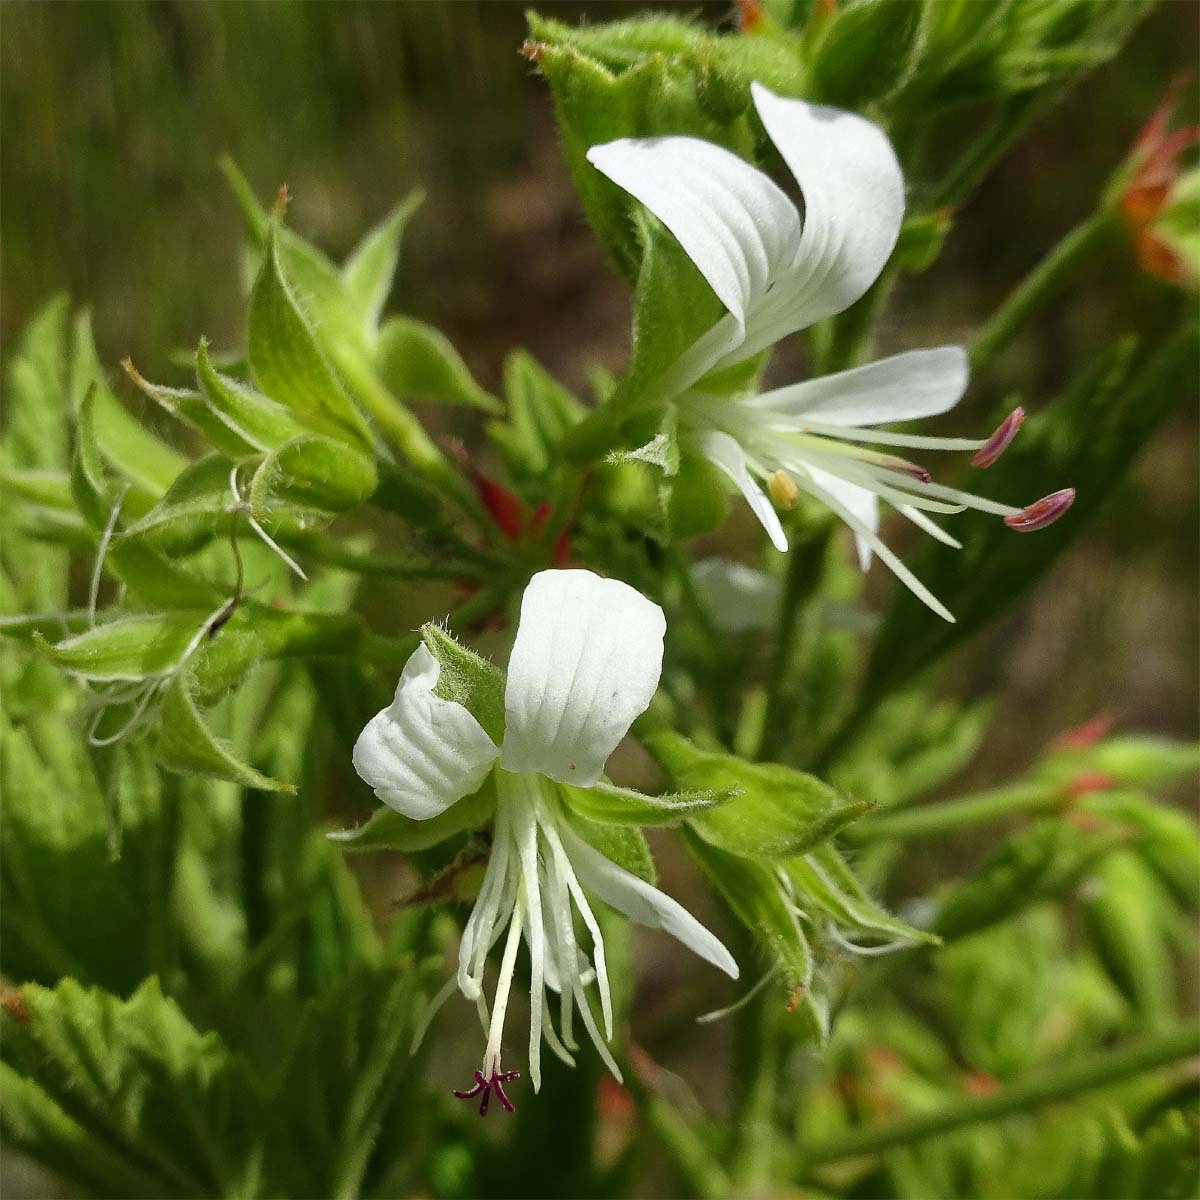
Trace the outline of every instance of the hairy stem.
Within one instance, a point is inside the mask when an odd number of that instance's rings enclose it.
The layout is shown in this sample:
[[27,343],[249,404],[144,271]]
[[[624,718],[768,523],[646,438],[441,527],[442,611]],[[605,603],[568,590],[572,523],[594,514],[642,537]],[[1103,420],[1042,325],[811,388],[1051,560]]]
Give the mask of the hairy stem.
[[1061,789],[1044,783],[1025,783],[985,791],[958,799],[896,812],[884,812],[876,816],[869,816],[859,824],[847,827],[843,836],[856,844],[937,836],[1015,815],[1032,815],[1057,809],[1064,803]]

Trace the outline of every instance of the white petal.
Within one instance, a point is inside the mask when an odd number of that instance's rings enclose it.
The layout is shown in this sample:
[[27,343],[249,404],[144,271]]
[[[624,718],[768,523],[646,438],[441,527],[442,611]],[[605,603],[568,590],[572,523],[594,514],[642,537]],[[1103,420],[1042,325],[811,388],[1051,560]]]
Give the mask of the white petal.
[[[807,464],[806,469],[818,490],[831,496],[848,510],[873,533],[877,532],[879,524],[878,500],[875,494],[863,487],[850,483],[835,475]],[[860,567],[864,572],[870,567],[872,551],[869,542],[856,531],[855,537]]]
[[432,695],[439,676],[439,666],[427,647],[420,645],[410,657],[401,675],[392,704],[372,718],[357,740],[353,753],[354,769],[384,803],[412,819],[423,820],[437,815],[463,796],[472,793],[483,783],[499,750],[465,706]]
[[809,421],[839,426],[860,427],[937,415],[952,409],[961,397],[968,383],[967,356],[961,347],[947,346],[938,348],[908,352],[846,371],[765,392],[746,402],[748,406],[783,419],[771,423],[776,428],[798,427]]
[[677,902],[651,885],[616,865],[582,839],[564,821],[559,828],[566,849],[582,885],[610,906],[643,926],[662,929],[695,953],[734,979],[738,978],[739,970],[733,957],[720,941]]
[[710,558],[697,563],[690,570],[696,588],[717,629],[726,632],[737,633],[771,628],[776,620],[782,596],[782,583],[780,579],[738,563],[719,558]]
[[881,129],[859,115],[777,96],[757,82],[750,89],[762,123],[800,186],[805,206],[802,238],[795,258],[796,274],[789,290],[783,332],[791,332],[843,310],[858,299],[877,278],[896,242],[904,211],[904,187],[901,171],[892,146]]
[[507,771],[538,773],[563,782],[589,786],[599,778],[607,759],[635,719],[651,702],[661,671],[665,619],[661,609],[627,584],[582,570],[548,570],[533,576],[524,593],[517,636],[511,655],[505,695],[506,727],[501,763]]
[[663,137],[643,139],[623,139],[590,148],[587,157],[595,167],[642,203],[672,232],[719,298],[741,324],[752,299],[764,294],[777,268],[789,258],[800,238],[800,219],[795,205],[770,178],[731,152],[706,141],[688,137]]
[[777,550],[785,553],[788,549],[788,543],[777,513],[766,495],[750,476],[744,452],[738,442],[730,435],[720,431],[710,431],[694,435],[689,439],[698,452],[729,477],[740,490]]

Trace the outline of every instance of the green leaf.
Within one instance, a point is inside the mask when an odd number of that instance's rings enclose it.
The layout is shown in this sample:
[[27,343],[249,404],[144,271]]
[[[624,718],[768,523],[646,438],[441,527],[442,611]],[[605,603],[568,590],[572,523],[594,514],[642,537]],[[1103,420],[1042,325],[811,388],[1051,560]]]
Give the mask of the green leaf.
[[244,1195],[255,1191],[258,1160],[266,1126],[252,1119],[254,1090],[216,1034],[201,1035],[151,978],[126,1001],[66,979],[53,990],[27,984],[6,1007],[3,1024],[6,1085],[0,1093],[0,1107],[9,1144],[100,1194],[134,1197]]
[[373,340],[385,302],[391,289],[398,262],[400,240],[410,218],[423,201],[423,192],[413,192],[402,201],[383,220],[366,234],[344,264],[341,274],[347,301],[358,315],[368,340]]
[[743,858],[790,858],[831,837],[840,827],[871,809],[869,804],[844,804],[831,788],[814,777],[778,764],[748,762],[733,755],[699,749],[677,734],[662,731],[645,739],[645,746],[679,788],[722,792],[737,796],[720,807],[694,815],[689,823],[698,835],[713,845]]
[[169,387],[150,382],[135,368],[131,360],[124,359],[122,366],[130,380],[147,396],[173,417],[203,435],[215,449],[236,459],[255,453],[256,447],[213,412],[203,394],[194,390]]
[[67,337],[69,297],[59,294],[41,308],[25,329],[8,365],[4,446],[16,467],[61,468],[67,462]]
[[1090,874],[1082,910],[1089,939],[1110,979],[1134,1009],[1139,1029],[1161,1027],[1175,1020],[1174,979],[1170,941],[1170,902],[1160,882],[1134,851],[1118,851],[1102,859]]
[[272,398],[292,409],[314,428],[348,444],[369,448],[372,440],[369,429],[321,351],[308,319],[301,311],[281,267],[277,224],[272,223],[263,264],[250,299],[248,342],[248,356],[257,384]]
[[617,825],[595,822],[568,807],[564,810],[571,826],[587,843],[619,867],[652,885],[656,883],[657,875],[649,845],[640,829],[626,825]]
[[581,420],[583,410],[579,402],[526,351],[518,350],[510,354],[503,367],[506,420],[489,422],[487,434],[501,450],[511,473],[516,479],[535,479],[545,474],[558,455],[559,447],[569,430]]
[[810,86],[812,99],[842,108],[854,109],[892,94],[903,86],[912,70],[921,39],[923,15],[928,6],[911,0],[851,0],[836,10],[836,15],[826,26],[811,63]]
[[505,730],[504,677],[498,668],[477,654],[461,645],[441,626],[427,622],[420,631],[422,641],[438,663],[440,675],[432,693],[439,698],[457,703],[467,709],[497,746],[502,744]]
[[1062,819],[1041,819],[1013,836],[981,865],[971,877],[947,886],[931,929],[947,941],[964,937],[1007,919],[1039,901],[1061,895],[1089,873],[1105,856],[1130,842],[1129,833],[1119,827],[1085,831]]
[[201,612],[178,612],[170,614],[130,615],[71,637],[52,645],[39,635],[34,635],[40,649],[54,663],[73,674],[95,682],[136,680],[166,676],[178,669],[202,630],[208,614]]
[[388,320],[379,332],[375,356],[378,372],[384,384],[401,398],[470,407],[494,414],[503,411],[499,401],[478,385],[461,357],[446,336],[432,326],[410,317],[398,316]]
[[565,802],[574,812],[595,822],[604,824],[642,826],[676,825],[727,802],[741,793],[734,791],[698,790],[651,796],[601,780],[588,789],[565,784],[558,784]]
[[[216,419],[222,430],[221,439],[231,445],[244,444],[248,449],[233,453],[269,452],[297,437],[303,436],[312,431],[294,417],[291,410],[214,368],[209,357],[207,340],[201,339],[195,357],[196,376],[211,417]],[[210,439],[219,448],[223,448],[216,439]]]
[[722,851],[699,837],[691,828],[684,830],[689,849],[741,924],[749,931],[765,956],[782,970],[789,991],[808,990],[813,978],[813,962],[811,950],[803,930],[771,868]]
[[892,916],[872,899],[843,858],[830,843],[818,847],[802,857],[789,861],[784,868],[797,888],[810,902],[826,911],[840,924],[852,926],[865,931],[933,945],[941,944],[941,937],[914,927]]
[[[621,137],[661,134],[692,134],[743,151],[751,147],[750,130],[741,112],[749,107],[748,79],[733,84],[720,104],[712,105],[713,92],[726,82],[725,73],[713,70],[714,56],[692,64],[667,47],[708,43],[708,35],[697,27],[659,17],[620,28],[605,25],[589,40],[588,33],[530,14],[530,30],[536,40],[536,67],[549,83],[564,153],[587,219],[618,266],[631,279],[636,275],[642,254],[629,220],[630,202],[625,194],[586,161],[587,149]],[[603,53],[599,41],[614,48],[607,65],[592,54]]]
[[89,312],[84,311],[75,320],[71,392],[73,399],[72,408],[77,407],[90,386],[95,385],[95,429],[98,447],[104,458],[131,480],[151,495],[161,495],[188,463],[185,457],[152,434],[124,408],[107,386],[94,343]]
[[154,507],[137,520],[125,526],[116,537],[117,544],[140,539],[147,545],[173,555],[188,553],[202,545],[220,531],[229,534],[231,497],[229,477],[230,467],[228,460],[218,455],[208,455],[191,463],[179,476]]
[[238,759],[229,747],[223,744],[205,723],[193,695],[193,677],[191,671],[179,671],[168,685],[161,711],[157,755],[162,765],[171,771],[230,781],[247,788],[271,792],[296,792],[296,785],[271,778]]
[[329,512],[341,511],[359,506],[371,496],[378,482],[373,459],[327,438],[310,434],[295,438],[266,455],[253,476],[248,498],[252,513],[260,520],[270,511],[272,496],[277,495],[284,501]]
[[412,853],[427,849],[464,831],[482,828],[492,819],[495,805],[495,791],[490,776],[484,785],[474,793],[459,800],[441,813],[429,819],[418,821],[383,806],[359,827],[327,833],[326,837],[340,848],[348,851],[391,850]]

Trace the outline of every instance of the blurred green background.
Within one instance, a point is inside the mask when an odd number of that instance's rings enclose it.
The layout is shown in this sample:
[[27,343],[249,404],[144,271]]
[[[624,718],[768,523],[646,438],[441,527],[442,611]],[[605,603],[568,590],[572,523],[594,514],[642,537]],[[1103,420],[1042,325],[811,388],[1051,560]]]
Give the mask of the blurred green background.
[[[93,307],[100,352],[111,365],[128,353],[153,378],[169,376],[168,353],[204,335],[232,347],[240,327],[239,217],[215,162],[232,153],[262,197],[288,183],[295,227],[338,256],[402,194],[421,187],[429,198],[410,228],[393,306],[440,324],[487,387],[495,386],[504,354],[524,343],[570,386],[581,387],[592,364],[620,367],[628,339],[628,301],[623,286],[586,228],[557,148],[547,89],[519,52],[525,31],[521,5],[473,0],[450,3],[6,3],[0,42],[3,342],[5,349],[37,306],[59,288]],[[1195,397],[1189,397],[1087,537],[1017,614],[957,660],[956,687],[969,695],[997,688],[1003,708],[981,777],[1020,766],[1056,730],[1106,710],[1120,726],[1195,736],[1198,680]],[[1168,2],[1152,13],[1117,59],[1092,76],[1009,157],[959,213],[946,252],[934,268],[906,285],[885,321],[885,350],[969,339],[978,323],[1063,232],[1088,212],[1099,189],[1176,72],[1192,66],[1200,5]],[[952,423],[966,432],[1001,397],[1016,390],[1033,410],[1121,329],[1159,333],[1181,304],[1173,290],[1139,274],[1130,258],[1109,258],[1088,271],[972,391]],[[632,14],[634,3],[546,5],[559,20],[598,20]],[[744,519],[723,531],[721,548],[735,553],[758,534]],[[730,24],[730,5],[671,6]],[[454,427],[469,438],[478,430],[472,417],[455,416]],[[893,584],[877,567],[868,597]]]

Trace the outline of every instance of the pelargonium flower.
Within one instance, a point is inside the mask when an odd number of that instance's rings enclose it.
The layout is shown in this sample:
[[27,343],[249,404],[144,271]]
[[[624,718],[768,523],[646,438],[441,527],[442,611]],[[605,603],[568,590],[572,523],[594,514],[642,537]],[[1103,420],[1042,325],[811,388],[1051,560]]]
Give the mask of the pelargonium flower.
[[788,509],[803,490],[821,501],[854,530],[864,570],[874,551],[924,602],[948,620],[954,619],[878,538],[878,503],[884,500],[939,540],[958,545],[927,516],[971,507],[1003,517],[1014,529],[1039,529],[1066,510],[1074,496],[1068,488],[1023,510],[932,483],[925,468],[872,446],[976,451],[975,465],[988,467],[1011,440],[1024,417],[1017,409],[990,438],[978,440],[905,435],[874,427],[944,413],[960,400],[969,377],[963,349],[951,346],[902,354],[847,371],[750,396],[730,397],[706,393],[705,378],[746,361],[786,336],[849,308],[878,278],[896,243],[904,213],[904,187],[900,168],[887,137],[877,126],[855,114],[777,96],[756,82],[750,88],[759,117],[804,195],[804,214],[768,176],[726,149],[690,136],[623,139],[590,148],[588,158],[599,170],[645,205],[674,235],[728,311],[675,360],[655,386],[655,399],[676,403],[683,447],[704,456],[738,486],[778,550],[788,545],[779,517],[755,477],[766,481],[774,504]]
[[[424,643],[408,659],[391,705],[371,719],[356,743],[352,757],[356,771],[388,806],[414,820],[430,820],[486,785],[495,787],[495,816],[490,857],[475,905],[462,933],[456,974],[432,1002],[431,1014],[457,989],[476,1005],[487,1040],[481,1068],[464,1098],[480,1096],[484,1114],[493,1091],[506,1109],[512,1108],[502,1087],[514,1074],[500,1070],[504,1023],[521,940],[528,945],[530,969],[529,1071],[536,1090],[540,1085],[540,1053],[543,1040],[558,1057],[573,1065],[575,1011],[610,1071],[621,1078],[606,1042],[613,1036],[613,1009],[603,939],[589,894],[643,925],[662,929],[735,979],[739,969],[722,943],[674,900],[605,856],[580,835],[569,818],[567,790],[591,790],[609,803],[655,803],[602,778],[605,761],[650,702],[661,674],[665,620],[661,609],[626,584],[582,570],[548,570],[533,576],[525,591],[503,693],[503,730],[490,733],[465,705],[438,695],[440,664]],[[483,993],[487,953],[503,938],[504,946],[490,1011]],[[547,989],[560,997],[557,1031],[548,1012]],[[587,989],[595,982],[603,1032],[593,1016]],[[575,918],[585,930],[592,950],[587,953]]]

